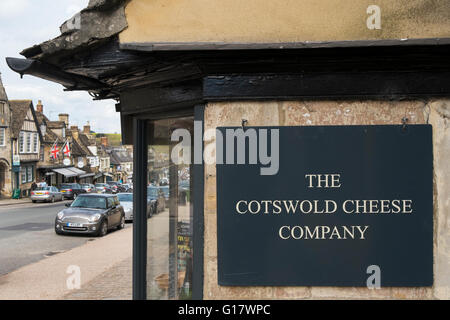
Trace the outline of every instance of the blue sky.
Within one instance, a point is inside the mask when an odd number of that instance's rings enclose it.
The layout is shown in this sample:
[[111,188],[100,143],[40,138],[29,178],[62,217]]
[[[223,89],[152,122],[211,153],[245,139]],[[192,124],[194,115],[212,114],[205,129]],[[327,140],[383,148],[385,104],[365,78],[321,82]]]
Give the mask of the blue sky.
[[62,23],[87,6],[89,0],[0,0],[0,71],[9,99],[32,99],[35,105],[41,99],[44,106],[44,113],[52,120],[57,120],[59,113],[70,113],[70,125],[82,126],[89,120],[92,128],[95,132],[120,133],[120,119],[119,114],[115,112],[115,100],[95,101],[85,92],[64,92],[62,86],[42,79],[30,76],[26,76],[22,79],[6,65],[5,57],[23,57],[18,53],[24,49],[60,35],[59,27]]

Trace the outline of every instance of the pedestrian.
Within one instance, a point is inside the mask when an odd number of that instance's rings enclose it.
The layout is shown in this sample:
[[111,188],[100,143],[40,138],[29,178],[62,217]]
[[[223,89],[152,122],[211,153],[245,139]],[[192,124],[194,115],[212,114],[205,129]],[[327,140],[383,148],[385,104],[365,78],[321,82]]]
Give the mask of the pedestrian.
[[45,188],[46,186],[47,188],[47,183],[44,177],[40,183],[39,182],[39,187]]
[[34,180],[31,186],[31,189],[32,191],[36,190],[38,186],[37,185],[35,181]]

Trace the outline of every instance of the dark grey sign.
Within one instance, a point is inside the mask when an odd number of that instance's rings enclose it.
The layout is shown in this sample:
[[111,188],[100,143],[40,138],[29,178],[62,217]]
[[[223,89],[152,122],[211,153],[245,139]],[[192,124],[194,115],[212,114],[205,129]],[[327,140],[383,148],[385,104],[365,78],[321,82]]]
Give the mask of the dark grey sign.
[[[400,126],[329,126],[307,127],[250,127],[260,142],[263,135],[279,135],[279,161],[277,174],[262,175],[262,170],[267,164],[259,158],[249,164],[250,150],[260,150],[261,145],[245,138],[246,164],[236,164],[239,157],[239,140],[225,134],[239,128],[220,128],[226,147],[222,157],[235,164],[217,164],[218,281],[220,285],[239,286],[367,286],[431,286],[433,281],[433,184],[432,129],[430,125],[409,125],[404,128]],[[277,152],[274,140],[269,139],[268,151]]]

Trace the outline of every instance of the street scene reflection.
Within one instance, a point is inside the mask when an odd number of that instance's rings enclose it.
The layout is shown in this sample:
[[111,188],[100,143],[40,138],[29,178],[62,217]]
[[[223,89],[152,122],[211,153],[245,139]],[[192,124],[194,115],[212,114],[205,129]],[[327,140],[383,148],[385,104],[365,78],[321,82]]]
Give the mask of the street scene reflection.
[[192,131],[193,118],[183,118],[157,121],[152,122],[150,126],[152,131],[151,140],[148,150],[148,199],[151,218],[148,221],[148,249],[147,278],[148,285],[147,294],[149,299],[190,299],[192,292],[192,219],[193,218],[191,168],[189,164],[176,164],[171,161],[171,156],[176,142],[171,142],[170,135],[173,130],[182,128]]

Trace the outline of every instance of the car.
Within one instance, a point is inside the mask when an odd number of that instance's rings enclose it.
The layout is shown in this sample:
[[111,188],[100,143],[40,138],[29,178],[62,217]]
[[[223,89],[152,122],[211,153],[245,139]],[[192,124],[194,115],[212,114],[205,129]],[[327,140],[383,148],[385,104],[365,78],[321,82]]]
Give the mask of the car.
[[122,184],[121,186],[123,189],[122,193],[128,193],[132,192],[132,185],[127,183],[128,184]]
[[63,200],[63,196],[62,194],[56,187],[52,186],[48,186],[46,187],[39,187],[31,192],[31,197],[30,197],[33,203],[36,203],[37,201],[50,202],[61,201]]
[[60,189],[64,199],[75,199],[81,194],[86,193],[86,190],[82,188],[80,184],[76,183],[65,183],[61,184]]
[[159,185],[162,186],[168,186],[169,184],[169,179],[165,178],[161,178],[163,179],[160,179]]
[[114,181],[110,181],[106,183],[110,186],[112,193],[116,193],[120,192],[119,189],[119,182]]
[[109,185],[105,183],[96,183],[95,186],[97,193],[112,193],[111,189]]
[[163,185],[165,186],[160,186],[159,189],[163,191],[164,195],[166,201],[169,201],[170,193],[169,186],[167,185]]
[[67,208],[59,212],[55,219],[55,231],[57,235],[68,234],[87,234],[101,237],[106,235],[108,231],[114,228],[121,229],[125,228],[125,214],[124,209],[120,203],[117,196],[108,194],[81,194],[71,203],[66,204]]
[[156,214],[165,210],[166,205],[165,203],[165,199],[164,192],[160,189],[158,187],[150,186],[148,187],[147,188],[147,198],[151,208],[151,214]]
[[82,184],[81,183],[81,187],[85,190],[86,190],[87,193],[91,193],[96,192],[96,190],[95,185],[86,183]]
[[117,196],[120,203],[124,209],[125,215],[125,219],[128,223],[128,221],[133,221],[133,194],[131,193],[118,193]]

